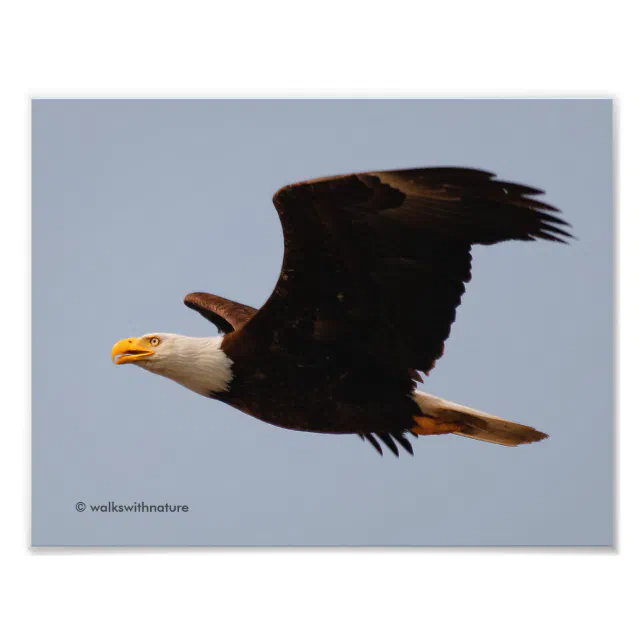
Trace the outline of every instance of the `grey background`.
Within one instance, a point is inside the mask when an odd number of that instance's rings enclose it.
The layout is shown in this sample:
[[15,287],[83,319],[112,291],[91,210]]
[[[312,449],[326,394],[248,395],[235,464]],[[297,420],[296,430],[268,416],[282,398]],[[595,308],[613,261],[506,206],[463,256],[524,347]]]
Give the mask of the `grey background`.
[[[33,545],[610,545],[613,539],[612,362],[612,106],[609,100],[230,100],[38,100],[33,102]],[[475,249],[473,276],[442,358],[422,389],[457,402],[532,425],[551,434],[550,440],[515,450],[451,436],[418,439],[415,457],[381,457],[355,437],[306,434],[272,427],[137,368],[110,364],[110,347],[119,338],[155,331],[212,336],[214,327],[181,304],[185,293],[202,289],[259,307],[269,295],[278,275],[282,253],[281,229],[270,200],[274,191],[286,183],[322,175],[427,165],[460,165],[492,170],[502,178],[546,189],[546,200],[560,207],[580,240],[570,245],[514,243]],[[181,503],[191,506],[188,514],[96,514],[74,510],[77,503]]]

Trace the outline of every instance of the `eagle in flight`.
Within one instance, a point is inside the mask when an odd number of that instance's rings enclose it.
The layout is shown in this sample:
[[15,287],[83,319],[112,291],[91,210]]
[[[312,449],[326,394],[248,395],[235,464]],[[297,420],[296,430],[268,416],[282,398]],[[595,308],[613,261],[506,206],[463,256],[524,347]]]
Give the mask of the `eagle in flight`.
[[273,199],[284,234],[284,257],[280,275],[272,294],[259,310],[209,293],[191,293],[183,302],[217,326],[222,335],[198,338],[158,332],[121,340],[111,350],[116,364],[132,364],[173,380],[199,394],[226,403],[265,422],[288,429],[331,434],[356,434],[382,454],[382,443],[398,456],[400,446],[413,455],[409,435],[454,434],[510,447],[545,439],[547,433],[417,391],[417,385],[441,356],[471,271],[471,249],[474,244],[489,245],[509,240],[566,242],[568,223],[550,213],[559,210],[534,198],[543,191],[497,180],[491,172],[462,168],[437,167],[351,174],[295,183],[278,190]]

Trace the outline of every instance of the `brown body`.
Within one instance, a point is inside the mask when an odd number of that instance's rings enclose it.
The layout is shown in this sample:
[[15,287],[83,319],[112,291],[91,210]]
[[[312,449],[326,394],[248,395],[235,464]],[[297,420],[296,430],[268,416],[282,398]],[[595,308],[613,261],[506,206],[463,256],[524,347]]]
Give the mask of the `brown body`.
[[212,393],[213,397],[261,420],[284,428],[325,433],[403,433],[415,426],[414,416],[419,416],[421,412],[410,396],[413,387],[408,377],[396,377],[381,370],[378,364],[366,364],[353,354],[340,355],[322,347],[316,355],[298,356],[281,356],[277,360],[271,349],[249,356],[232,339],[225,337],[221,347],[233,361],[233,378],[228,392]]
[[[211,396],[263,421],[283,428],[314,432],[343,434],[364,433],[367,427],[374,433],[389,433],[398,427],[401,434],[415,426],[414,416],[421,414],[418,406],[410,396],[414,387],[409,377],[395,378],[380,369],[377,363],[370,365],[363,363],[364,356],[349,352],[341,354],[329,346],[317,346],[315,355],[310,349],[302,354],[285,354],[277,332],[273,337],[257,338],[252,342],[240,342],[233,332],[224,337],[221,348],[232,361],[233,376],[228,391],[212,392]],[[225,314],[240,327],[254,316],[256,309],[220,297],[204,293],[193,293],[186,297],[186,304],[223,329],[227,323],[218,319]]]

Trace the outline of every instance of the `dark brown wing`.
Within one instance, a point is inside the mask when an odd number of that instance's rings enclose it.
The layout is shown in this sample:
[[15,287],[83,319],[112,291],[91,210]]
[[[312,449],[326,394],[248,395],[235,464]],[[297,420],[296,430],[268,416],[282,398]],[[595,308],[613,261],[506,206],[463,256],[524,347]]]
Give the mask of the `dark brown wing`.
[[471,244],[490,244],[502,241],[546,239],[563,242],[570,235],[561,227],[568,224],[547,212],[557,210],[532,198],[541,192],[521,185],[496,181],[489,172],[458,168],[430,168],[409,170],[374,172],[326,178],[286,186],[276,193],[273,200],[283,227],[285,250],[281,274],[272,296],[240,333],[230,338],[267,344],[293,354],[327,343],[357,359],[368,356],[367,364],[376,364],[415,377],[417,371],[429,371],[440,356],[467,282],[470,278]]
[[198,312],[212,323],[216,325],[219,331],[225,333],[229,333],[245,324],[257,311],[255,308],[217,296],[211,294],[198,292],[189,294],[184,299],[184,304],[190,308]]

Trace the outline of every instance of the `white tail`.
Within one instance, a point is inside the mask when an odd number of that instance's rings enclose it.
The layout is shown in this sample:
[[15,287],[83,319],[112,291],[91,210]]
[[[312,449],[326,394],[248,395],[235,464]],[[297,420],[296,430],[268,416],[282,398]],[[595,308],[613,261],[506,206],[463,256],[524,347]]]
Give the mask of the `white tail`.
[[512,446],[539,441],[549,436],[529,426],[522,425],[470,408],[450,402],[422,392],[415,392],[413,396],[414,400],[420,408],[423,415],[415,418],[417,425],[412,431],[422,435],[449,433],[506,446]]

